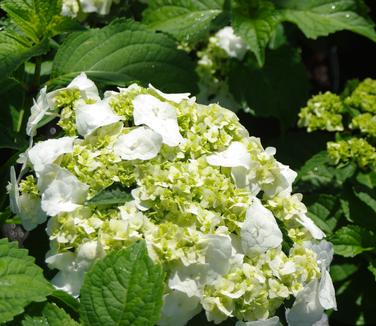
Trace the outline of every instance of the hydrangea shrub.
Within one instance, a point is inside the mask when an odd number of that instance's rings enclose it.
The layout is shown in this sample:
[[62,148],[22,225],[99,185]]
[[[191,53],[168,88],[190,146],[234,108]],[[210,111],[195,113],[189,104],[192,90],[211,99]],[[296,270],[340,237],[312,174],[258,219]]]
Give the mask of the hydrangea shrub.
[[[31,138],[31,146],[18,160],[23,165],[17,178],[14,168],[9,188],[12,210],[20,217],[25,228],[31,230],[48,219],[47,232],[51,243],[45,262],[59,271],[51,282],[57,287],[78,297],[85,273],[95,261],[111,250],[127,247],[139,240],[145,240],[152,261],[162,264],[167,276],[164,294],[164,302],[159,325],[184,325],[203,309],[209,321],[219,323],[230,317],[238,319],[238,325],[253,325],[252,321],[261,321],[267,325],[278,325],[277,309],[286,306],[286,318],[290,325],[312,324],[326,318],[323,310],[336,309],[334,290],[329,271],[333,253],[332,245],[324,239],[325,235],[308,216],[300,194],[291,193],[296,173],[275,159],[276,150],[271,147],[264,149],[259,139],[249,135],[234,113],[216,104],[202,105],[187,93],[166,94],[150,85],[147,89],[135,84],[99,95],[97,87],[85,74],[80,74],[67,87],[50,92],[43,88],[32,108],[26,131]],[[57,119],[58,138],[36,142],[37,129],[50,119]],[[292,306],[286,302],[295,297]]]

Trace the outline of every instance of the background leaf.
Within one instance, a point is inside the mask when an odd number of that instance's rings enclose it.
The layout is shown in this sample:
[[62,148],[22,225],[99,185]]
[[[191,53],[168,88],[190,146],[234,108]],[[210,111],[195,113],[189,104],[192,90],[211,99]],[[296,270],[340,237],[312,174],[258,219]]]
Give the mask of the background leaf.
[[191,90],[193,93],[196,89],[196,77],[193,64],[187,54],[177,49],[175,43],[165,35],[155,33],[148,30],[140,24],[135,22],[122,20],[100,29],[74,33],[68,37],[58,50],[54,61],[52,74],[55,79],[52,83],[65,83],[83,71],[94,81],[120,86],[125,86],[131,82],[138,81],[144,84],[152,83],[156,87],[165,91],[175,92]]
[[97,262],[86,275],[83,286],[81,290],[81,315],[85,325],[99,326],[104,325],[129,325],[142,326],[153,325],[158,321],[160,310],[162,306],[162,297],[164,285],[163,272],[160,266],[154,264],[148,256],[145,244],[144,242],[138,242],[126,249],[122,249],[109,254],[103,259]]
[[170,34],[180,41],[191,43],[196,41],[206,36],[209,30],[211,21],[222,12],[222,8],[225,0],[151,0],[148,3],[148,8],[144,13],[144,21],[152,29],[165,32]]
[[34,264],[34,258],[29,256],[27,250],[18,248],[16,243],[12,242],[10,243],[5,239],[0,239],[0,282],[1,286],[0,297],[0,324],[10,320],[16,315],[22,313],[25,307],[32,302],[40,302],[45,300],[48,295],[52,293],[52,287],[49,283],[43,276],[42,269]]

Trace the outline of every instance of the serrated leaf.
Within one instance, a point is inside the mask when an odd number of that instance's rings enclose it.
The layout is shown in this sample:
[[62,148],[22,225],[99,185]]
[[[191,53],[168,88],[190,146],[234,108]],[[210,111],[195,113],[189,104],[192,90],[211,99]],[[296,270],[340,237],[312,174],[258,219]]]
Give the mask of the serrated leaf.
[[34,56],[42,54],[46,51],[47,47],[47,43],[45,42],[35,46],[30,46],[27,44],[21,43],[20,40],[13,34],[5,31],[0,33],[0,80],[4,80],[8,77],[24,62]]
[[376,171],[372,171],[368,173],[360,172],[357,174],[356,179],[359,183],[371,189],[372,189],[376,188]]
[[365,192],[360,192],[354,191],[355,196],[358,198],[369,207],[376,213],[376,198],[375,200],[372,196]]
[[354,264],[349,264],[345,263],[347,264],[335,264],[330,267],[330,273],[332,277],[333,282],[338,282],[343,281],[347,279],[357,271],[359,270],[359,266],[358,266]]
[[71,34],[59,48],[54,61],[52,73],[55,80],[49,83],[64,83],[70,80],[81,72],[85,72],[90,78],[98,82],[120,86],[125,86],[131,82],[138,81],[144,84],[152,83],[156,87],[166,91],[175,92],[191,90],[193,93],[196,89],[196,77],[193,63],[186,53],[176,49],[176,44],[168,36],[148,30],[139,23],[122,20],[100,29]]
[[148,256],[145,243],[139,241],[128,248],[113,252],[109,254],[104,258],[96,263],[92,268],[85,276],[84,283],[81,290],[81,316],[85,325],[97,326],[108,325],[119,325],[152,326],[158,321],[160,310],[162,306],[162,299],[164,284],[164,277],[162,269],[159,265],[155,265]]
[[331,236],[331,241],[334,246],[334,250],[336,254],[346,257],[353,257],[364,252],[375,250],[376,244],[375,234],[371,231],[356,225],[348,225],[336,231],[332,237]]
[[265,49],[273,34],[279,22],[279,15],[270,1],[263,1],[261,2],[257,1],[258,5],[254,7],[250,4],[255,1],[247,1],[246,5],[242,4],[235,5],[232,11],[232,25],[236,34],[240,36],[247,44],[249,48],[255,55],[259,65],[262,66],[265,60]]
[[80,311],[79,310],[80,305],[78,301],[69,294],[67,292],[60,290],[55,290],[50,296],[50,297],[54,302],[58,302],[60,306],[62,304],[71,309],[72,311],[76,312]]
[[125,191],[115,185],[110,187],[103,190],[85,203],[85,205],[98,207],[109,206],[117,205],[117,206],[125,204],[127,202],[131,201],[133,198],[131,194],[127,191]]
[[42,311],[42,316],[34,317],[26,316],[25,320],[21,321],[23,326],[62,326],[60,325],[69,326],[78,326],[79,324],[74,320],[62,309],[56,306],[55,304],[47,303],[44,307]]
[[0,324],[10,320],[15,316],[23,312],[24,308],[32,302],[43,302],[49,294],[52,293],[53,289],[49,282],[43,276],[42,269],[34,264],[34,258],[28,255],[28,251],[24,249],[18,249],[16,242],[9,242],[5,239],[0,239],[0,282],[1,286],[0,297]]
[[371,19],[366,18],[357,12],[357,0],[274,0],[275,3],[279,10],[283,20],[296,24],[303,32],[307,37],[315,39],[321,36],[327,36],[328,34],[343,30],[348,30],[364,36],[376,42],[376,33],[374,29],[374,24]]
[[148,3],[148,8],[144,13],[144,22],[150,26],[153,30],[162,31],[170,34],[180,41],[191,43],[193,43],[205,36],[209,30],[211,21],[221,13],[224,4],[224,0],[150,0]]
[[267,53],[266,63],[262,69],[256,68],[239,63],[234,63],[229,75],[229,85],[231,92],[240,103],[247,102],[250,108],[259,116],[275,117],[279,118],[284,127],[289,127],[295,124],[300,107],[306,102],[308,95],[308,78],[298,50],[284,46]]
[[339,187],[343,185],[349,178],[353,176],[356,170],[356,166],[350,163],[342,167],[335,166],[331,164],[331,161],[326,151],[323,151],[316,154],[310,159],[306,162],[300,170],[297,178],[297,182],[303,183],[299,187],[305,187],[304,184],[307,184],[306,188],[312,191],[317,188],[324,187]]

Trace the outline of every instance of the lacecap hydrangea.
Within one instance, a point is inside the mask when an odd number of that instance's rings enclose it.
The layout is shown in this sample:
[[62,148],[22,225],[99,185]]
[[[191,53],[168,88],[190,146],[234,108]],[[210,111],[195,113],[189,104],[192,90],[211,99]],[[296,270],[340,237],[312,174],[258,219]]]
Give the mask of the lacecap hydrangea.
[[[39,126],[54,118],[62,130],[59,138],[36,142],[19,158],[22,168],[18,179],[13,168],[9,188],[12,209],[20,217],[25,228],[31,230],[48,219],[47,230],[51,245],[46,260],[50,267],[59,270],[52,281],[56,287],[77,296],[85,273],[95,261],[111,250],[128,246],[138,240],[145,239],[150,257],[156,262],[162,264],[167,274],[163,308],[159,325],[184,325],[203,309],[209,321],[219,323],[230,317],[238,318],[238,325],[279,325],[276,310],[285,305],[287,322],[291,325],[311,325],[326,318],[324,310],[337,308],[329,267],[334,253],[331,244],[323,239],[325,235],[308,216],[300,194],[292,194],[292,185],[297,173],[275,160],[275,148],[263,148],[259,139],[249,135],[234,113],[215,104],[207,106],[198,104],[188,93],[166,94],[150,85],[147,89],[134,84],[116,91],[107,91],[100,99],[97,86],[82,73],[65,88],[49,92],[44,87],[32,108],[26,131],[34,140]],[[106,205],[95,204],[95,198],[111,192],[119,198]],[[288,299],[294,299],[294,303],[287,305]]]

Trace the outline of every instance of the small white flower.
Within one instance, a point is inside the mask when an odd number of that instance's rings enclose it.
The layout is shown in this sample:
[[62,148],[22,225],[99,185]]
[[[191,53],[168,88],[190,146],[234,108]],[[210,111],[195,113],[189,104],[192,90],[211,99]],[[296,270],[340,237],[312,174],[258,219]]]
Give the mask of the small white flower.
[[265,195],[266,196],[271,198],[277,196],[282,197],[289,196],[292,191],[292,185],[297,176],[297,173],[291,169],[286,165],[280,164],[282,163],[277,162],[278,170],[276,174],[276,177],[273,183],[264,185],[263,188]]
[[109,125],[118,122],[122,118],[115,114],[110,106],[109,107],[108,101],[104,100],[93,104],[78,103],[76,111],[76,122],[77,130],[79,134],[85,137],[89,135],[93,132],[100,127]]
[[149,128],[145,127],[139,127],[126,134],[120,136],[117,140],[114,145],[114,152],[118,155],[125,160],[133,160],[137,159],[144,160],[149,160],[157,156],[160,150],[162,143],[162,138],[160,135]]
[[282,234],[272,213],[262,205],[261,201],[257,198],[254,198],[254,201],[247,211],[245,220],[241,228],[240,232],[242,248],[245,254],[249,256],[256,254],[263,253],[272,248],[276,248],[280,246],[283,239]]
[[39,142],[27,151],[27,155],[28,159],[33,165],[33,167],[37,174],[44,169],[46,165],[53,163],[59,156],[63,154],[73,152],[73,144],[75,137],[63,137],[56,139],[50,139],[45,141]]
[[161,101],[154,96],[141,94],[135,97],[133,101],[134,111],[133,113],[135,125],[141,125],[143,124],[149,127],[157,133],[161,135],[164,143],[172,147],[177,146],[184,140],[180,133],[175,109],[171,104]]
[[240,60],[242,60],[247,50],[247,46],[243,40],[239,36],[235,35],[233,28],[229,26],[227,26],[218,31],[215,35],[218,40],[218,46],[224,50],[230,57],[237,58]]
[[188,100],[190,95],[190,93],[181,93],[167,94],[155,88],[150,84],[149,85],[149,89],[151,89],[157,93],[160,96],[169,101],[170,101],[174,102],[178,104],[179,103],[183,100],[186,99]]
[[317,227],[311,219],[304,214],[302,214],[295,220],[307,229],[311,234],[314,239],[320,240],[325,237],[325,233],[319,228]]
[[206,158],[208,163],[213,166],[234,167],[242,167],[246,169],[249,169],[251,165],[251,159],[246,147],[243,143],[237,142],[232,142],[229,147],[225,150],[221,152],[211,155]]
[[82,99],[86,100],[91,99],[97,101],[101,100],[100,99],[98,92],[98,90],[94,82],[88,78],[86,74],[85,73],[81,73],[81,74],[74,78],[71,82],[65,89],[75,89],[73,88],[80,90],[80,94]]
[[61,15],[64,16],[72,17],[76,17],[79,11],[79,7],[78,0],[63,0]]
[[331,277],[328,271],[324,269],[322,269],[320,282],[319,285],[319,299],[320,303],[324,309],[332,309],[337,310],[337,306],[336,302],[335,291]]
[[88,187],[87,185],[81,182],[67,170],[53,164],[50,164],[45,167],[38,180],[38,186],[42,194],[41,200],[42,208],[50,217],[62,212],[71,212],[84,203],[86,199]]
[[107,15],[110,11],[110,10],[113,0],[80,0],[81,5],[82,9],[83,12],[88,13],[96,12],[101,15]]

